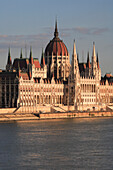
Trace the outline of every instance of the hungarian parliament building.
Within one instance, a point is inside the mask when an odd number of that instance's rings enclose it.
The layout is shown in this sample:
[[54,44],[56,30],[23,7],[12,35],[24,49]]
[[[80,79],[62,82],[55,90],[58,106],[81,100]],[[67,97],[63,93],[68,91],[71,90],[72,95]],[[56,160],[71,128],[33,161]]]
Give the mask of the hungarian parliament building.
[[7,61],[6,68],[5,70],[0,69],[0,108],[33,108],[38,108],[39,106],[48,107],[58,107],[64,109],[68,107],[68,109],[71,108],[74,110],[98,110],[105,109],[113,104],[113,77],[111,74],[107,74],[103,77],[101,77],[101,69],[99,63],[98,54],[96,54],[95,45],[93,41],[92,54],[91,58],[87,53],[87,62],[80,62],[76,50],[75,40],[73,44],[72,60],[70,65],[70,56],[67,48],[63,41],[59,37],[57,25],[57,20],[55,26],[54,36],[52,40],[48,43],[44,51],[42,50],[41,59],[40,63],[38,59],[32,56],[32,48],[30,48],[30,53],[28,58],[24,58],[21,51],[20,58],[15,58],[13,63],[11,57],[10,49],[9,49]]

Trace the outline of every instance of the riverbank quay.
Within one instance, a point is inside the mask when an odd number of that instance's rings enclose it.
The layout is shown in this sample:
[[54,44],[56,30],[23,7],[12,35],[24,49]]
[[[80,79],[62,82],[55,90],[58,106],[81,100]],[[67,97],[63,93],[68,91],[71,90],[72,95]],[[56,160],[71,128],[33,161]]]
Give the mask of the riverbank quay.
[[113,111],[101,111],[85,112],[80,112],[74,111],[76,112],[66,112],[50,113],[8,113],[0,114],[0,123],[7,122],[25,121],[29,121],[34,120],[38,121],[39,120],[56,119],[64,119],[81,118],[94,118],[113,117]]
[[53,119],[68,118],[86,118],[101,117],[113,117],[113,111],[100,111],[86,112],[82,112],[77,111],[73,112],[65,112],[59,113],[61,112],[55,113],[44,113],[38,114],[39,118],[42,119]]
[[5,114],[0,114],[0,123],[6,122],[10,122],[23,121],[35,120],[39,120],[39,117],[34,115],[35,114],[29,113],[19,113],[21,114],[17,113],[18,114],[11,113],[7,113]]

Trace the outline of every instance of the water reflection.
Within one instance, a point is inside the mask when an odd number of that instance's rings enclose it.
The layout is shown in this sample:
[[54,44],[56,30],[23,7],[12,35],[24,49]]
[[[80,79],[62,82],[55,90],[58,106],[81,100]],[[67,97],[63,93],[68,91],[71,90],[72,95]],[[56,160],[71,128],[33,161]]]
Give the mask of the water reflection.
[[113,119],[109,118],[104,119],[75,119],[55,120],[32,122],[23,122],[8,124],[0,124],[0,169],[49,169],[47,170],[54,169],[113,169],[113,164],[112,160],[113,156],[113,144],[112,146],[113,137],[112,133],[113,129]]

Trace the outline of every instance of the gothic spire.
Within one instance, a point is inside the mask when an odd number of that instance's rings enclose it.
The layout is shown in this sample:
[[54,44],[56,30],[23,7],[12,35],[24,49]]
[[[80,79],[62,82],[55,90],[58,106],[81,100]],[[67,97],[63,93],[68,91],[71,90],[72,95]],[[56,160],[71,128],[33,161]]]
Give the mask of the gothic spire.
[[79,69],[78,66],[78,62],[76,50],[75,41],[74,39],[73,48],[72,61],[72,76],[74,79],[74,75],[77,74],[78,74]]
[[87,64],[89,61],[89,53],[88,51],[87,58]]
[[73,55],[77,55],[76,51],[75,40],[74,38],[73,50]]
[[56,18],[55,26],[55,30],[54,35],[56,39],[58,37],[58,33],[57,24],[57,20]]
[[10,65],[12,64],[11,56],[10,52],[10,48],[9,47],[8,56],[7,64]]
[[30,47],[30,63],[33,64],[33,60],[32,53],[32,47]]
[[79,65],[79,54],[77,52],[77,59]]
[[92,74],[95,78],[96,74],[97,65],[96,58],[96,54],[95,47],[95,43],[93,41],[93,45],[92,58],[92,66],[91,64],[92,68]]
[[42,51],[41,62],[41,67],[44,67],[45,65],[45,61],[43,49],[42,47]]
[[98,62],[98,52],[97,54],[97,64]]
[[22,59],[23,58],[22,55],[22,47],[21,49],[20,58]]
[[97,68],[99,68],[99,64],[98,53],[97,54]]
[[93,42],[93,52],[92,56],[95,57],[96,57],[95,46],[95,42]]
[[90,68],[90,62],[89,57],[89,53],[88,51],[87,60],[87,67]]

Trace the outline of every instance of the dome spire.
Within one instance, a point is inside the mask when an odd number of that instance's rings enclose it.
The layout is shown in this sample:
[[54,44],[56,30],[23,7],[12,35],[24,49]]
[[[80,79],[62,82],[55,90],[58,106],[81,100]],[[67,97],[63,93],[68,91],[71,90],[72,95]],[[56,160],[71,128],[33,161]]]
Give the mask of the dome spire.
[[56,18],[55,26],[55,30],[54,34],[55,38],[58,37],[58,33],[57,24],[57,20]]

